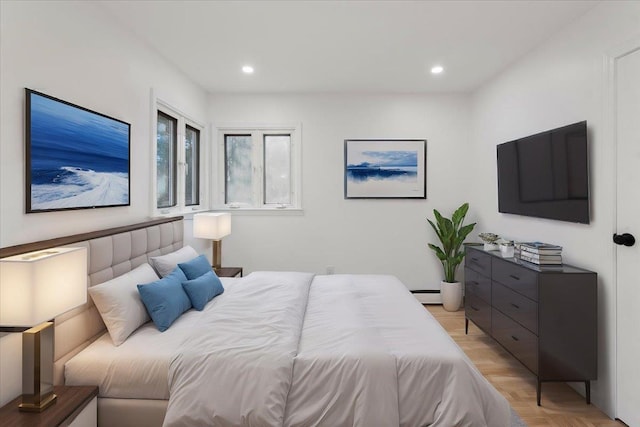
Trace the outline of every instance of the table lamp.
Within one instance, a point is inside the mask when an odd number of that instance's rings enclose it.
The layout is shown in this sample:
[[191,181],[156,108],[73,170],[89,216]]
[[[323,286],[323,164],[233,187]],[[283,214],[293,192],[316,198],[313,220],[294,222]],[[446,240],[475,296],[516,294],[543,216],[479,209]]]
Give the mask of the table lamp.
[[221,267],[221,239],[231,233],[231,215],[228,213],[201,213],[193,215],[193,237],[210,239],[213,241],[212,258],[213,268],[217,270]]
[[41,412],[55,402],[56,396],[53,391],[54,330],[52,319],[61,314],[85,303],[87,296],[87,250],[83,246],[47,249],[0,259],[0,332],[22,332],[22,402],[19,407],[21,411]]

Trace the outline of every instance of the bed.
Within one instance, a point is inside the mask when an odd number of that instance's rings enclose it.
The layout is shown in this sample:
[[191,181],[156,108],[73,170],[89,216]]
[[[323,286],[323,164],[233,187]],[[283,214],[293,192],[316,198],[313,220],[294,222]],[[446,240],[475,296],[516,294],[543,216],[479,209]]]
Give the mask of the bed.
[[[489,384],[435,320],[393,275],[337,275],[325,276],[294,272],[255,272],[241,279],[223,279],[224,292],[209,302],[202,311],[188,310],[162,333],[150,321],[137,328],[116,347],[93,302],[55,319],[56,348],[55,383],[99,385],[98,413],[100,426],[195,426],[199,425],[296,426],[511,426],[510,407],[504,398]],[[172,254],[182,248],[183,220],[178,217],[93,234],[72,236],[55,244],[85,245],[89,254],[89,287],[115,280],[143,267],[153,257]]]

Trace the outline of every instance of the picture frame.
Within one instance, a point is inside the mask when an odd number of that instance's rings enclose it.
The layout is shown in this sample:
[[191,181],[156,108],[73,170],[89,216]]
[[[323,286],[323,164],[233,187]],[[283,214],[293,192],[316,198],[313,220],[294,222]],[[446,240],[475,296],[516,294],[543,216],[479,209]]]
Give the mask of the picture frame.
[[26,213],[30,213],[123,206],[130,206],[130,124],[120,120],[25,87],[26,101],[25,137],[26,141],[26,179],[25,183]]
[[427,141],[423,139],[346,139],[344,143],[344,199],[362,199],[366,198],[381,199],[426,199],[426,177]]

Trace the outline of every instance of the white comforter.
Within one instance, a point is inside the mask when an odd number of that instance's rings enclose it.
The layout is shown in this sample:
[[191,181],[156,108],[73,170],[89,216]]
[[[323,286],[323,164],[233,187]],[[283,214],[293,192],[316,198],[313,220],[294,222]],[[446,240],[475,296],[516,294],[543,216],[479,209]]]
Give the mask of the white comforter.
[[170,363],[169,372],[170,398],[164,426],[361,426],[365,427],[416,426],[510,426],[510,412],[508,403],[482,376],[435,320],[395,277],[344,275],[315,277],[301,273],[253,273],[232,287],[228,294],[194,330]]

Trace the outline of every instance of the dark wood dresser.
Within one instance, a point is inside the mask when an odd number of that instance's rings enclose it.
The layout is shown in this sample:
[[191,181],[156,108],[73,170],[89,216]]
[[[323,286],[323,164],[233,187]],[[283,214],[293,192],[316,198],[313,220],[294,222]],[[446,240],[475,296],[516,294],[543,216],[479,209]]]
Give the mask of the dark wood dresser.
[[590,404],[590,381],[597,379],[597,273],[568,265],[541,267],[513,258],[502,258],[499,251],[484,251],[482,246],[467,245],[465,261],[465,334],[470,320],[499,343],[537,377],[537,404],[541,399],[541,383],[550,381],[585,382],[586,401]]

